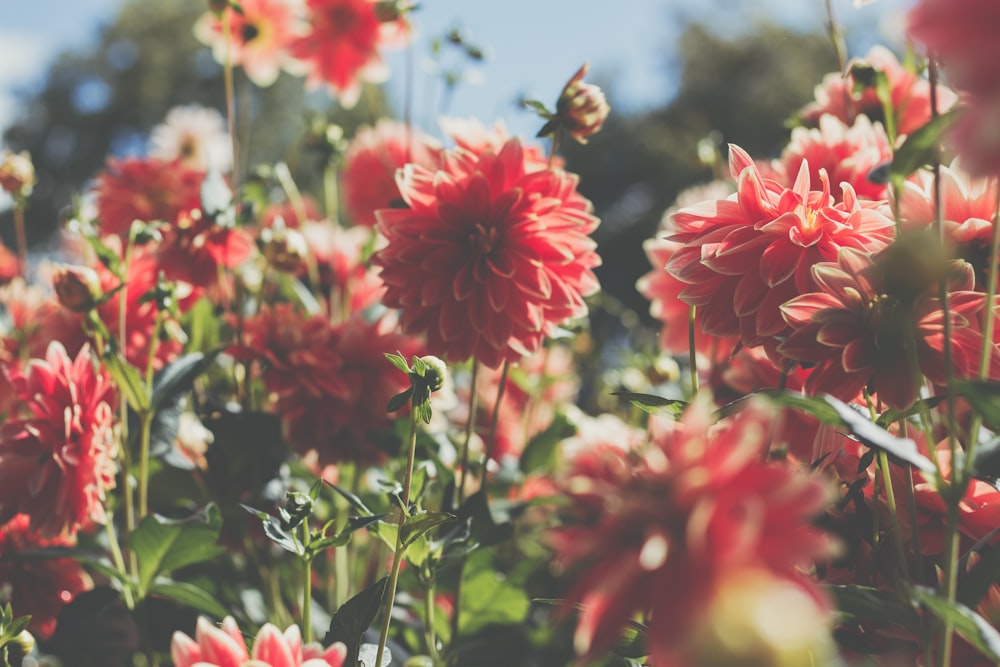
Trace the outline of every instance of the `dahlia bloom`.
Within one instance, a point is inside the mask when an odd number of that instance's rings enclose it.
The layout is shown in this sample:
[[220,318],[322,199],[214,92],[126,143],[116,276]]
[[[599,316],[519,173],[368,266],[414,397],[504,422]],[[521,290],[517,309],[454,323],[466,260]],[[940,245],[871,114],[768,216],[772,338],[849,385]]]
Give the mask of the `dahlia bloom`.
[[74,542],[62,535],[47,540],[29,528],[30,518],[24,514],[17,514],[5,524],[0,525],[0,593],[0,604],[10,602],[16,616],[31,615],[32,619],[29,629],[37,638],[44,641],[54,632],[59,611],[78,594],[93,587],[93,582],[77,561],[71,558],[18,558],[28,552],[49,548],[72,547]]
[[885,203],[859,200],[850,184],[841,184],[842,200],[835,203],[831,197],[829,179],[821,172],[822,191],[812,191],[808,161],[803,160],[791,189],[763,176],[748,154],[738,147],[731,146],[730,170],[738,184],[738,192],[724,200],[709,201],[676,212],[671,219],[678,232],[668,238],[683,245],[670,258],[667,268],[676,279],[689,285],[678,295],[681,300],[698,308],[702,332],[721,337],[740,337],[746,347],[769,343],[789,330],[779,310],[783,303],[814,288],[811,266],[821,261],[835,259],[839,250],[846,247],[874,252],[888,245],[894,234],[894,223],[885,214]]
[[86,345],[73,360],[69,357],[61,343],[51,342],[45,359],[32,359],[22,373],[13,377],[14,388],[26,407],[26,417],[13,415],[0,428],[0,521],[8,520],[18,513],[28,514],[31,527],[46,538],[75,533],[77,529],[105,521],[104,503],[107,491],[115,485],[115,441],[112,433],[114,390],[111,380],[102,372],[95,370],[90,348]]
[[1000,75],[994,67],[1000,55],[1000,47],[996,40],[996,33],[1000,26],[1000,9],[991,0],[921,0],[911,9],[907,19],[907,31],[910,36],[926,45],[931,53],[942,60],[950,82],[958,90],[980,96],[991,96],[1000,91]]
[[396,180],[396,170],[411,162],[433,170],[440,162],[441,149],[433,138],[404,124],[383,118],[378,120],[374,127],[366,126],[359,129],[346,150],[341,174],[345,208],[353,224],[373,227],[376,223],[375,210],[389,207],[402,202]]
[[557,168],[528,172],[521,143],[515,139],[506,142],[500,151],[487,150],[478,155],[458,147],[444,156],[437,172],[412,164],[399,171],[398,184],[407,209],[380,209],[378,230],[388,238],[387,246],[375,254],[372,263],[379,267],[386,287],[385,305],[402,310],[401,323],[407,332],[425,334],[429,353],[457,361],[473,357],[491,369],[534,352],[558,324],[587,313],[583,298],[600,288],[592,269],[601,263],[589,234],[599,225],[589,201],[576,192],[577,178]]
[[566,129],[575,140],[582,144],[586,144],[589,138],[601,129],[610,111],[604,92],[598,86],[582,81],[589,68],[589,63],[585,63],[571,78],[564,87],[557,102],[556,113],[558,124]]
[[168,113],[163,123],[154,127],[151,133],[149,155],[153,158],[166,161],[178,160],[183,166],[200,171],[208,171],[210,167],[221,172],[228,172],[232,167],[232,149],[224,118],[217,110],[196,105],[173,107]]
[[776,412],[759,398],[731,419],[712,425],[710,397],[702,395],[686,410],[680,422],[653,431],[653,445],[633,452],[636,464],[609,449],[605,455],[580,457],[561,487],[568,500],[569,522],[551,534],[557,565],[581,567],[566,599],[582,604],[574,641],[578,652],[590,658],[612,648],[624,624],[638,612],[645,614],[651,663],[663,667],[686,665],[701,646],[694,639],[711,628],[713,617],[712,593],[725,594],[728,573],[759,571],[815,599],[818,610],[828,608],[820,589],[803,577],[800,570],[830,552],[831,542],[808,523],[828,504],[828,490],[817,481],[782,464],[762,462]]
[[319,643],[303,644],[299,626],[292,625],[282,633],[278,628],[268,623],[261,627],[248,653],[244,637],[232,616],[226,617],[218,628],[203,616],[198,618],[194,639],[178,631],[174,633],[171,643],[171,658],[176,667],[342,667],[347,654],[346,646],[339,642],[325,648]]
[[[995,180],[986,178],[974,178],[956,161],[949,166],[941,166],[940,171],[941,195],[941,214],[947,238],[954,247],[954,255],[970,263],[974,270],[977,290],[985,292],[988,270],[993,221],[997,204],[997,185]],[[931,227],[936,220],[934,178],[930,172],[918,171],[906,181],[899,199],[899,214],[905,229],[914,231]]]
[[[860,61],[884,73],[888,81],[897,134],[901,135],[910,134],[931,120],[930,83],[902,65],[894,54],[883,46],[877,45],[872,47],[866,56]],[[853,124],[857,114],[863,114],[874,120],[884,120],[884,111],[874,89],[868,87],[858,96],[853,91],[855,81],[852,75],[845,76],[840,71],[826,74],[821,84],[815,88],[815,100],[802,109],[801,113],[808,122],[817,123],[823,114],[832,114],[846,124]],[[949,88],[939,84],[937,88],[938,110],[943,111],[954,106],[958,98]]]
[[[841,251],[836,262],[822,262],[812,268],[817,290],[792,299],[781,306],[782,315],[793,330],[777,350],[791,359],[815,365],[803,386],[809,394],[829,393],[849,401],[869,385],[887,406],[897,409],[909,407],[918,396],[918,385],[910,364],[909,345],[914,344],[920,371],[932,382],[944,384],[947,378],[944,362],[944,312],[933,288],[912,300],[900,295],[887,293],[884,276],[875,260],[863,252],[848,248]],[[953,372],[957,377],[970,377],[974,375],[983,341],[976,325],[977,314],[983,307],[982,294],[973,291],[973,272],[967,263],[957,263],[948,296]],[[991,343],[994,365],[997,353]]]
[[227,44],[223,18],[210,11],[204,14],[195,25],[195,36],[203,43],[211,47],[215,60],[221,64],[225,61],[227,50],[232,63],[242,67],[248,78],[257,86],[267,87],[274,83],[288,59],[286,50],[295,36],[295,3],[288,0],[240,0],[240,13],[228,6],[224,11],[228,13],[230,24],[230,38]]
[[[439,121],[442,132],[458,146],[478,155],[488,150],[498,153],[506,142],[512,138],[502,120],[496,121],[492,127],[486,127],[478,118],[466,118],[446,117]],[[525,172],[532,172],[549,168],[547,153],[539,145],[534,144],[522,147],[525,161]],[[556,155],[552,166],[563,166],[564,160]]]
[[130,158],[122,160],[109,160],[107,167],[98,177],[96,187],[96,200],[97,214],[102,234],[112,234],[124,237],[128,235],[130,227],[135,219],[147,222],[162,221],[173,225],[181,215],[201,208],[201,197],[200,190],[204,176],[204,172],[185,166],[181,161]]
[[0,241],[0,286],[8,284],[18,276],[22,275],[22,269],[18,255]]
[[329,223],[307,223],[300,228],[315,259],[318,282],[316,289],[329,297],[328,307],[333,316],[344,320],[348,315],[362,311],[380,302],[385,290],[376,268],[367,266],[362,260],[364,249],[372,240],[373,230],[362,226],[345,228]]
[[884,200],[888,189],[886,184],[873,182],[868,177],[872,170],[892,160],[892,149],[880,123],[872,123],[867,116],[859,115],[850,127],[833,115],[825,114],[819,118],[817,129],[797,127],[792,130],[790,142],[782,152],[780,163],[790,183],[792,174],[797,174],[803,161],[809,164],[812,190],[822,189],[821,171],[825,170],[831,184],[838,186],[844,182],[849,183],[859,199],[872,200]]
[[387,79],[387,71],[378,50],[384,46],[399,43],[406,38],[407,29],[404,18],[382,22],[377,13],[377,2],[373,0],[306,0],[308,15],[308,28],[306,33],[294,39],[289,46],[289,53],[308,68],[307,85],[314,88],[325,83],[334,91],[343,106],[352,107],[360,96],[361,82],[379,83]]

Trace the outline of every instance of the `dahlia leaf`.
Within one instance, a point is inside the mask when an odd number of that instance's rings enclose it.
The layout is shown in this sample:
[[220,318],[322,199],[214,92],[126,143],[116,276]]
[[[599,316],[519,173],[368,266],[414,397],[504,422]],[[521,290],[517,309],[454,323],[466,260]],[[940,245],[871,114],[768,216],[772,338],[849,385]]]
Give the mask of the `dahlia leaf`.
[[522,623],[530,611],[531,603],[522,587],[496,570],[492,555],[485,551],[478,551],[471,556],[467,563],[461,591],[461,601],[460,634],[472,633],[490,624],[514,625]]
[[154,377],[150,402],[153,413],[150,437],[150,454],[155,457],[161,457],[174,450],[173,444],[179,429],[181,417],[184,411],[185,398],[195,380],[205,372],[214,362],[221,350],[216,350],[206,354],[198,352],[182,356],[161,369]]
[[389,576],[385,576],[344,603],[333,615],[328,632],[322,644],[328,646],[339,641],[347,646],[347,653],[343,665],[357,665],[364,632],[368,629],[382,605],[382,602]]
[[358,496],[337,485],[329,482],[324,482],[346,499],[354,508],[363,513],[363,515],[367,517],[374,516],[375,513],[369,508],[365,504]]
[[610,394],[629,400],[633,405],[650,414],[657,414],[671,417],[675,420],[679,418],[687,407],[687,403],[680,400],[667,398],[649,394],[621,391],[615,391]]
[[[999,530],[995,529],[989,533],[963,557],[956,596],[959,602],[973,608],[977,607],[990,588],[1000,577],[1000,548],[989,543]],[[979,559],[971,569],[967,568],[969,557],[974,551]]]
[[975,412],[980,415],[988,426],[995,429],[1000,428],[1000,383],[980,381],[963,381],[955,383],[955,390],[961,396],[967,399]]
[[149,401],[145,384],[141,378],[137,369],[128,363],[122,355],[118,353],[104,355],[105,364],[117,387],[124,395],[130,408],[138,413],[145,413],[149,408]]
[[299,556],[305,555],[305,549],[295,536],[286,530],[279,519],[267,513],[240,503],[241,507],[261,520],[265,534],[269,539],[283,549]]
[[404,357],[400,354],[385,353],[385,356],[388,361],[399,370],[404,373],[408,374],[410,373],[410,369]]
[[85,234],[84,237],[94,251],[99,261],[112,273],[120,278],[122,277],[121,264],[121,259],[118,253],[108,247],[98,235],[94,234]]
[[755,395],[764,395],[779,406],[798,410],[814,417],[824,424],[836,426],[844,426],[844,422],[833,407],[821,398],[804,396],[800,394],[774,389],[767,389],[751,393],[719,408],[716,412],[717,418],[722,419],[736,413]]
[[936,616],[942,620],[950,622],[956,631],[965,639],[993,662],[1000,662],[1000,633],[987,620],[971,609],[960,603],[951,603],[932,589],[921,586],[916,586],[912,589],[914,597]]
[[994,438],[989,441],[980,445],[976,449],[971,475],[974,478],[985,482],[1000,490],[1000,438]]
[[939,158],[939,148],[943,135],[957,115],[956,109],[937,116],[915,131],[907,136],[904,142],[895,152],[890,168],[890,179],[900,183],[922,167],[932,163]]
[[401,543],[404,548],[415,542],[420,537],[441,525],[455,521],[458,518],[453,514],[442,512],[425,512],[417,513],[407,518],[404,522],[401,529]]
[[514,529],[509,516],[494,516],[494,508],[489,504],[485,491],[478,491],[468,498],[462,506],[457,510],[457,517],[461,520],[471,520],[470,530],[472,538],[483,546],[491,546],[510,539],[513,535]]
[[921,624],[920,618],[909,604],[901,600],[896,592],[889,590],[853,585],[828,586],[827,589],[834,598],[837,610],[860,620],[878,621],[889,626],[910,629],[917,631]]
[[225,550],[216,543],[222,525],[221,512],[215,504],[209,504],[204,511],[184,520],[170,519],[154,514],[144,517],[131,536],[131,544],[138,561],[138,590],[142,598],[148,591],[156,576],[168,573],[181,567],[213,558]]
[[150,589],[149,594],[170,599],[219,619],[224,617],[229,613],[216,599],[201,588],[188,582],[179,582],[164,578],[158,578]]
[[388,403],[386,410],[387,413],[392,413],[402,408],[410,398],[413,393],[413,387],[411,387],[402,392],[392,397]]
[[936,468],[933,462],[918,451],[915,441],[908,438],[897,438],[852,408],[847,404],[832,396],[826,394],[824,398],[836,411],[843,423],[853,436],[866,445],[883,450],[897,459],[910,464],[924,472],[935,472]]
[[919,414],[924,409],[932,409],[939,405],[944,399],[944,396],[936,396],[925,399],[920,399],[907,409],[903,410],[888,409],[880,415],[876,421],[876,424],[884,428],[891,424]]
[[528,474],[541,470],[552,470],[557,462],[558,443],[576,434],[576,428],[564,414],[559,412],[547,428],[531,438],[521,455],[519,465],[521,472]]

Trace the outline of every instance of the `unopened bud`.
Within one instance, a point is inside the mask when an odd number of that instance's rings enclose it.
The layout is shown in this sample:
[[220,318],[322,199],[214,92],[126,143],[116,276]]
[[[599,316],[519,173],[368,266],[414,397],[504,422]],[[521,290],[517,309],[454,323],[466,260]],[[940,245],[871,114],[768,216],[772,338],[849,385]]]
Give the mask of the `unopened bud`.
[[23,199],[30,195],[36,180],[34,167],[29,153],[25,151],[16,154],[6,150],[0,158],[0,187],[14,197]]
[[33,635],[27,630],[22,630],[17,636],[14,641],[23,656],[27,656],[32,653],[36,645],[36,641]]
[[423,375],[427,388],[432,392],[440,390],[443,386],[447,372],[447,367],[444,361],[437,357],[432,355],[419,357],[427,367]]
[[53,286],[59,303],[64,307],[74,312],[86,312],[94,308],[103,293],[100,278],[96,272],[89,267],[63,265],[56,268],[53,278]]
[[260,233],[260,243],[261,251],[271,267],[279,271],[287,273],[297,273],[304,263],[308,253],[308,247],[304,236],[296,230],[285,228],[283,223],[279,219],[273,227],[262,229]]
[[588,138],[600,130],[610,111],[605,95],[598,86],[584,82],[583,78],[587,72],[589,66],[585,63],[564,87],[557,102],[556,113],[559,124],[567,130],[574,139],[583,144],[587,143]]

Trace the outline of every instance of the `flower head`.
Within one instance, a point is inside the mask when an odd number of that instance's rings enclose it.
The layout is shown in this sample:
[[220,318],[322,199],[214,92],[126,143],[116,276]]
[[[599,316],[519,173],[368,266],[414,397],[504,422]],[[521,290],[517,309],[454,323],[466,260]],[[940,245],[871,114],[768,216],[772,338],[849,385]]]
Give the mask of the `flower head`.
[[227,51],[233,64],[242,66],[248,78],[258,86],[267,87],[274,83],[288,58],[286,51],[295,35],[295,5],[288,0],[240,0],[238,12],[228,6],[221,10],[228,13],[229,27],[229,39],[227,43],[223,14],[210,12],[203,15],[195,26],[195,34],[201,42],[212,47],[213,56],[219,64],[225,62]]
[[820,261],[833,260],[844,246],[874,252],[886,246],[894,235],[894,224],[885,214],[884,202],[859,201],[849,183],[841,183],[842,201],[832,200],[828,176],[820,172],[821,190],[812,190],[808,161],[803,160],[791,189],[763,176],[750,157],[741,148],[731,146],[730,169],[739,184],[737,193],[724,200],[708,201],[674,213],[672,220],[678,232],[669,238],[683,245],[671,257],[667,268],[675,278],[689,285],[678,295],[682,301],[699,308],[702,332],[722,337],[740,336],[746,346],[762,345],[787,332],[787,324],[781,319],[780,305],[813,288],[812,266]]
[[164,122],[153,129],[150,138],[150,156],[157,159],[168,161],[178,160],[183,165],[199,171],[207,171],[210,167],[224,173],[232,168],[232,155],[230,139],[225,127],[225,119],[217,110],[196,105],[173,107],[167,114]]
[[75,312],[85,312],[92,309],[103,294],[100,277],[97,272],[88,267],[63,265],[56,268],[52,276],[53,287],[59,302],[64,307]]
[[589,66],[586,62],[565,85],[557,102],[556,111],[556,118],[559,125],[567,129],[571,136],[580,143],[585,144],[589,138],[600,130],[610,111],[605,95],[598,86],[584,82],[583,78],[587,72]]
[[114,390],[110,379],[102,372],[96,371],[89,347],[85,346],[72,360],[59,342],[51,342],[45,359],[32,359],[22,373],[14,377],[14,389],[27,408],[25,417],[11,417],[0,429],[0,520],[7,520],[19,512],[29,515],[31,527],[46,538],[75,533],[76,529],[105,521],[104,503],[106,492],[115,485],[115,441],[112,433]]
[[16,198],[22,199],[30,196],[36,181],[34,166],[29,153],[25,151],[18,153],[13,153],[9,151],[5,151],[0,157],[0,188]]
[[800,575],[800,568],[808,567],[813,559],[829,553],[831,542],[811,527],[808,521],[825,507],[829,496],[823,484],[781,464],[761,462],[776,413],[765,403],[755,401],[730,420],[712,425],[710,398],[702,395],[685,413],[681,422],[656,430],[652,447],[632,452],[631,460],[610,448],[599,456],[583,456],[560,486],[568,499],[568,522],[551,536],[558,565],[582,567],[566,598],[583,606],[574,641],[579,652],[589,656],[599,655],[613,645],[620,630],[636,611],[649,614],[649,649],[652,664],[669,666],[687,664],[682,657],[691,650],[689,640],[711,622],[711,593],[719,590],[731,572],[758,571],[797,587],[822,601],[822,594]]
[[301,633],[297,625],[291,626],[283,632],[269,622],[262,626],[254,640],[251,649],[248,653],[243,635],[232,617],[226,617],[219,628],[203,617],[199,617],[194,639],[180,632],[175,632],[171,642],[171,656],[175,667],[240,667],[252,665],[256,667],[342,667],[347,654],[346,646],[339,642],[325,648],[317,642],[303,645]]
[[402,310],[402,325],[408,332],[426,334],[429,352],[455,361],[472,357],[492,368],[534,352],[559,323],[586,313],[583,297],[599,289],[592,269],[601,262],[588,235],[597,225],[590,202],[576,192],[576,177],[557,168],[528,172],[519,140],[507,141],[499,151],[487,150],[477,155],[460,147],[446,154],[437,172],[412,164],[402,170],[397,180],[408,209],[385,209],[378,212],[379,230],[388,238],[387,246],[375,254],[373,263],[382,268],[386,305]]
[[97,213],[102,234],[112,234],[124,237],[128,234],[133,221],[175,223],[182,214],[187,214],[201,207],[201,189],[204,173],[186,166],[178,161],[133,158],[121,160],[110,160],[106,168],[97,179],[96,192]]

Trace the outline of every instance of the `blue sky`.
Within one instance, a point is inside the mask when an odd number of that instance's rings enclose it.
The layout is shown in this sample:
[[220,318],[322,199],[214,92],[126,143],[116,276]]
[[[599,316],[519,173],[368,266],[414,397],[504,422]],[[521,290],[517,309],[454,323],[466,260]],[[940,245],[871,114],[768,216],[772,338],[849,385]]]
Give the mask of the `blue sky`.
[[[614,0],[606,3],[593,0],[422,0],[415,20],[418,25],[416,119],[425,123],[437,113],[437,93],[428,94],[428,41],[456,25],[462,26],[490,55],[479,70],[480,84],[460,87],[448,112],[461,116],[474,115],[487,122],[503,117],[514,132],[528,133],[538,124],[528,113],[515,108],[512,101],[523,95],[551,102],[565,81],[585,61],[591,62],[591,78],[603,82],[622,112],[659,106],[669,100],[675,84],[670,75],[669,48],[689,19],[703,20],[722,33],[734,33],[764,15],[799,28],[821,27],[824,19],[824,0]],[[15,91],[38,80],[59,51],[69,48],[84,48],[92,41],[100,23],[108,21],[123,0],[0,0],[0,129],[6,126],[18,107]],[[850,0],[834,0],[835,13],[862,50],[880,34],[894,34],[893,17],[899,17],[906,0],[881,0],[857,10]],[[402,55],[397,53],[388,57],[394,76],[389,89],[394,100],[401,100]]]

